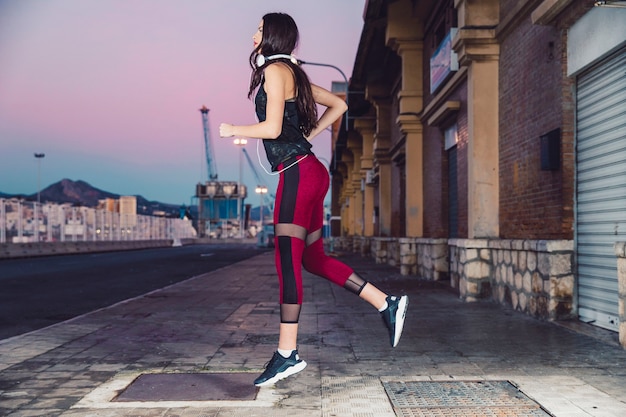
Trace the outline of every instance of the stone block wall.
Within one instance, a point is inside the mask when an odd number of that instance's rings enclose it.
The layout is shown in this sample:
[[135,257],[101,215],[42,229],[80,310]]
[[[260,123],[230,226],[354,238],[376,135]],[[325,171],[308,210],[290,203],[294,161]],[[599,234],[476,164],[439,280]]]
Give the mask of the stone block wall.
[[360,246],[360,252],[361,256],[365,257],[369,257],[371,253],[371,238],[362,236],[360,238],[359,236],[360,243],[359,248]]
[[493,265],[491,253],[488,249],[488,240],[468,239],[452,239],[448,241],[450,254],[449,255],[450,282],[452,287],[458,289],[460,297],[466,301],[475,301],[488,298],[492,295],[491,282],[491,277],[493,274]]
[[387,240],[387,264],[396,267],[400,267],[401,259],[400,249],[401,245],[400,246],[399,239],[394,239]]
[[443,280],[448,279],[448,250],[447,239],[407,238],[398,238],[353,236],[354,237],[341,237],[333,238],[333,249],[347,251],[361,254],[361,256],[372,258],[378,263],[383,263],[400,268],[401,275],[416,275],[423,279],[432,280]]
[[400,269],[401,275],[417,275],[418,270],[417,253],[417,243],[415,238],[400,238],[398,241],[400,264]]
[[378,237],[373,239],[371,243],[371,254],[376,263],[389,263],[390,256],[389,255],[389,250],[388,243],[395,239],[389,238],[382,238]]
[[516,240],[458,239],[450,241],[450,256],[451,284],[459,289],[460,298],[469,301],[490,298],[499,303],[535,317],[554,320],[571,318],[575,310],[574,301],[575,282],[573,269],[574,261],[573,240]]
[[345,237],[335,237],[327,238],[326,244],[331,247],[331,251],[347,251],[351,252],[353,247],[353,243],[354,237]]
[[434,281],[446,280],[449,278],[448,255],[448,239],[408,238],[399,238],[401,262],[400,266],[402,275],[416,275],[423,279]]
[[[337,241],[336,246],[348,251],[360,252],[362,256],[369,256],[378,263],[385,263],[399,268],[402,275],[415,275],[421,279],[432,280],[450,280],[451,287],[457,289],[460,298],[468,302],[489,299],[534,317],[552,320],[571,318],[575,312],[574,244],[572,240],[521,240],[499,239],[448,239],[361,237],[344,237]],[[621,289],[626,298],[626,254],[623,269],[625,277]],[[619,312],[626,317],[623,297]],[[626,324],[623,331],[626,341]]]

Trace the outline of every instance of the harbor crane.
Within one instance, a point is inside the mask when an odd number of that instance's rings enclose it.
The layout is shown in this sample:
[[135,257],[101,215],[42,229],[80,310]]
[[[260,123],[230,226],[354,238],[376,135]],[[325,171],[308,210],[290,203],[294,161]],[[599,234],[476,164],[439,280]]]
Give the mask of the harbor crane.
[[233,237],[241,234],[241,230],[244,226],[242,218],[238,213],[242,213],[247,192],[245,185],[235,181],[217,181],[218,175],[208,117],[209,109],[203,105],[201,109],[204,136],[205,154],[207,166],[207,181],[198,183],[196,187],[196,196],[198,203],[198,236],[203,237]]
[[207,166],[208,181],[215,181],[218,177],[216,164],[214,158],[214,152],[213,145],[210,134],[210,130],[208,118],[209,113],[209,109],[204,104],[200,110],[202,116],[202,121],[204,133],[205,150]]

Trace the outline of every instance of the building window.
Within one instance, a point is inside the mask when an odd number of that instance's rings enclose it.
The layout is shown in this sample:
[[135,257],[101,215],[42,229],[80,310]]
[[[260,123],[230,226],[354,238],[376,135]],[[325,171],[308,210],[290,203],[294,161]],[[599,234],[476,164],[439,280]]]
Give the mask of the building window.
[[458,141],[458,126],[456,122],[448,127],[444,131],[444,146],[446,151],[457,145]]

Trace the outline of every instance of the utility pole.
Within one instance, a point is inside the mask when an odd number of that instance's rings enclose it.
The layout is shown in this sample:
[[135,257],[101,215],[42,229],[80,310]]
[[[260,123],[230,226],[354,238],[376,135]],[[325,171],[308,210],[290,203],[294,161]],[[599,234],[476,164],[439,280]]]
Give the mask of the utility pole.
[[33,236],[37,243],[39,241],[39,231],[40,227],[39,222],[39,212],[41,200],[40,198],[41,190],[41,160],[45,157],[45,153],[34,153],[35,158],[37,159],[38,169],[37,192],[37,203],[35,204],[34,215],[34,230]]
[[37,203],[40,203],[40,197],[41,187],[40,183],[41,175],[41,159],[45,158],[45,153],[34,153],[34,157],[37,159],[38,165],[38,177],[37,198]]
[[241,151],[239,157],[239,168],[238,195],[238,207],[239,227],[240,237],[244,239],[244,224],[245,220],[243,210],[243,177],[243,166],[242,162],[243,152],[244,148],[247,143],[247,138],[235,138],[233,142],[236,146],[241,147]]

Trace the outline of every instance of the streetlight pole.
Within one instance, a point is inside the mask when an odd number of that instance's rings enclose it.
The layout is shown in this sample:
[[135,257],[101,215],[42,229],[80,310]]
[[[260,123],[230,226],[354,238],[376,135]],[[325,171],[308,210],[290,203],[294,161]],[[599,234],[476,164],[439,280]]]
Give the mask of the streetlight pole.
[[[298,65],[307,65],[327,67],[332,68],[339,72],[343,78],[345,83],[346,89],[346,98],[345,100],[347,105],[349,106],[349,90],[348,92],[349,85],[348,80],[344,72],[338,67],[334,65],[329,64],[321,63],[310,62],[298,59]],[[349,112],[349,108],[345,113],[345,130],[347,131],[349,130],[348,126],[349,118],[348,116]]]
[[243,238],[244,236],[244,231],[243,200],[242,186],[243,166],[243,160],[242,162],[243,154],[243,148],[247,143],[247,139],[243,138],[234,138],[234,144],[242,148],[239,155],[239,168],[238,195],[238,214],[240,225],[239,224],[240,237]]
[[41,174],[41,159],[45,158],[45,153],[33,153],[36,159],[38,164],[38,169],[37,192],[37,203],[35,203],[34,218],[34,239],[39,243],[39,216],[40,200],[41,186],[40,182]]
[[45,158],[45,153],[34,153],[34,157],[37,159],[38,165],[38,185],[37,190],[38,188],[37,195],[37,203],[40,203],[40,195],[41,187],[40,183],[41,171],[41,159]]
[[261,185],[257,185],[255,190],[257,194],[260,194],[260,229],[258,232],[258,244],[262,246],[268,245],[267,238],[265,234],[264,223],[264,194],[268,192],[268,187]]
[[260,222],[261,228],[263,228],[264,222],[264,196],[268,191],[267,186],[257,185],[256,189],[255,190],[257,194],[260,194]]

